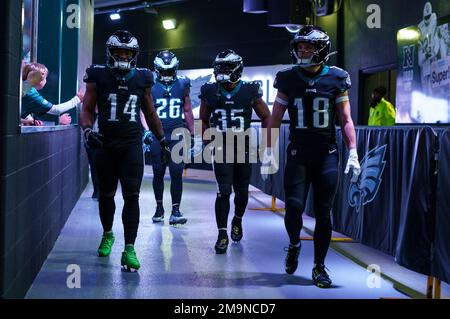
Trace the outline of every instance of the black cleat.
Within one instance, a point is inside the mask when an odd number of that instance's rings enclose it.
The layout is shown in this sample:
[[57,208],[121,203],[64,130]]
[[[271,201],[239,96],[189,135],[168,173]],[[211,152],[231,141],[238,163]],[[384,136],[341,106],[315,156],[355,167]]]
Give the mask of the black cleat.
[[297,247],[290,244],[288,248],[286,247],[285,246],[285,251],[287,251],[287,255],[285,259],[285,270],[287,274],[292,274],[296,271],[298,264],[298,259],[300,251],[301,246]]
[[242,220],[237,218],[233,218],[231,226],[231,237],[232,241],[236,242],[236,243],[240,241],[242,238],[243,237]]
[[332,283],[332,282],[329,276],[326,271],[326,267],[323,265],[317,265],[313,268],[312,273],[313,284],[320,288],[327,288],[331,287]]
[[171,225],[184,224],[187,222],[187,218],[183,216],[181,212],[178,210],[173,210],[169,220],[169,224]]
[[220,234],[215,245],[215,248],[216,254],[224,254],[226,253],[229,242],[228,237],[227,235],[224,236]]
[[155,223],[160,222],[164,220],[164,209],[162,205],[157,205],[156,211],[153,217],[152,216],[152,221]]

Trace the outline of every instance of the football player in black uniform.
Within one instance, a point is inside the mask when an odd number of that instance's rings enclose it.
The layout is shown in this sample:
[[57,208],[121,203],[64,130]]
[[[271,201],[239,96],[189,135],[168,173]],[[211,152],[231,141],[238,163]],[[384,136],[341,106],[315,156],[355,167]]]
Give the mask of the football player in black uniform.
[[[110,254],[114,239],[112,228],[115,209],[115,203],[114,198],[118,182],[120,180],[124,202],[122,217],[125,239],[125,248],[122,254],[121,265],[129,269],[139,269],[140,264],[136,256],[134,246],[139,223],[139,194],[143,174],[142,127],[140,119],[140,110],[144,113],[146,121],[160,141],[164,162],[168,161],[170,153],[161,123],[156,113],[150,91],[153,84],[153,74],[147,69],[136,68],[136,62],[139,51],[138,40],[130,32],[119,30],[109,37],[106,44],[107,65],[93,65],[87,68],[84,80],[86,84],[86,93],[80,120],[88,146],[97,149],[95,162],[98,174],[99,188],[99,213],[104,232],[98,251],[99,256],[104,257]],[[98,110],[98,119],[99,133],[92,130],[94,112],[97,104]]]
[[[316,220],[314,235],[314,267],[312,273],[313,283],[319,287],[330,287],[332,282],[326,272],[324,263],[331,239],[332,229],[330,214],[338,182],[338,158],[335,131],[335,115],[339,118],[345,143],[350,152],[345,173],[352,169],[354,179],[359,175],[360,169],[356,147],[356,136],[353,122],[351,117],[348,90],[351,85],[348,73],[340,68],[326,66],[325,63],[331,54],[329,37],[319,26],[304,26],[291,42],[292,56],[295,66],[277,73],[274,85],[278,90],[268,130],[269,134],[271,128],[279,128],[285,111],[288,110],[290,121],[290,142],[287,149],[287,160],[284,177],[285,201],[286,210],[285,225],[290,241],[285,262],[285,270],[289,275],[296,271],[301,244],[299,235],[302,228],[302,216],[310,184],[314,189],[314,212]],[[263,170],[269,162],[263,159]],[[267,144],[270,146],[270,137]]]
[[[271,113],[262,98],[262,90],[259,84],[255,82],[248,82],[240,80],[243,69],[243,59],[232,50],[227,50],[218,54],[213,64],[216,83],[205,83],[201,88],[200,118],[202,122],[202,135],[207,145],[209,139],[204,133],[210,126],[217,131],[223,133],[224,146],[222,148],[226,154],[226,132],[232,131],[236,135],[243,134],[249,129],[253,109],[262,121],[262,126],[266,128]],[[235,194],[234,202],[235,206],[234,217],[231,224],[231,237],[233,241],[239,242],[243,235],[242,220],[248,200],[248,190],[251,173],[251,165],[248,160],[249,147],[247,141],[245,147],[235,144],[233,156],[237,156],[236,152],[240,147],[245,153],[245,159],[243,163],[236,162],[236,157],[230,161],[220,162],[214,157],[213,166],[218,186],[218,191],[215,204],[216,221],[219,233],[215,248],[216,254],[222,254],[226,252],[228,245],[227,225],[230,206],[229,200],[233,187]]]
[[[194,133],[194,123],[190,95],[190,82],[189,78],[182,76],[177,76],[177,70],[179,66],[179,61],[173,52],[167,51],[160,51],[154,59],[154,66],[156,74],[156,82],[152,89],[152,93],[153,99],[157,113],[162,123],[166,139],[171,150],[179,140],[171,139],[172,132],[178,128],[188,128],[192,137]],[[155,214],[152,218],[153,222],[161,222],[164,218],[163,198],[164,186],[164,177],[167,165],[162,165],[160,159],[160,149],[158,141],[154,140],[150,148],[152,160],[153,178],[153,188],[157,205]],[[172,212],[169,221],[169,225],[182,224],[187,223],[187,218],[183,216],[179,209],[182,193],[182,175],[184,166],[183,162],[177,163],[170,159],[169,166],[171,181]],[[179,136],[184,139],[184,134]],[[142,124],[146,127],[145,123]]]

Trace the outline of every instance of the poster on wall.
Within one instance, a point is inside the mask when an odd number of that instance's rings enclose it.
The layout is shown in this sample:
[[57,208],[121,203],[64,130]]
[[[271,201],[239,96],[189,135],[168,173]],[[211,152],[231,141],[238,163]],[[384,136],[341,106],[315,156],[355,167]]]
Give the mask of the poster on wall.
[[428,2],[424,5],[423,18],[418,25],[412,26],[399,30],[397,34],[398,54],[398,69],[396,99],[397,106],[396,123],[450,123],[450,16],[438,18],[437,12],[433,12],[432,5]]
[[[291,68],[293,65],[272,65],[270,66],[266,66],[244,67],[243,73],[241,79],[245,81],[255,81],[259,83],[263,91],[263,100],[268,104],[270,111],[271,109],[278,90],[273,87],[273,83],[277,72],[284,69]],[[199,118],[199,114],[200,98],[199,100],[200,89],[202,85],[208,82],[215,82],[212,68],[202,69],[180,70],[179,69],[178,74],[188,77],[191,81],[191,89],[190,96],[195,120]],[[257,119],[257,115],[253,114],[252,119]],[[284,116],[287,117],[287,111]]]

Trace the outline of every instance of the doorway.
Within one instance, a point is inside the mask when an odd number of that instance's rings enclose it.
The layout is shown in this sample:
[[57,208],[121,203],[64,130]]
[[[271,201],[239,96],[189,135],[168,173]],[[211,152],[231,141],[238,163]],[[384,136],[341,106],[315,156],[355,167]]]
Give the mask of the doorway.
[[397,69],[397,65],[394,64],[361,70],[360,75],[360,82],[362,85],[362,90],[360,90],[360,94],[358,112],[359,125],[368,125],[369,105],[373,89],[379,86],[384,86],[387,90],[385,98],[395,106]]

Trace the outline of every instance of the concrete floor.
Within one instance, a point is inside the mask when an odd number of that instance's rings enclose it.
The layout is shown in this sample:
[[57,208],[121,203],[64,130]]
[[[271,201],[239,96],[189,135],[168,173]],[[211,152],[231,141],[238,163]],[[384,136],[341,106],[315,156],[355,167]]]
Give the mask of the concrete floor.
[[[231,244],[226,255],[216,255],[213,249],[217,234],[214,213],[214,204],[216,188],[211,172],[189,170],[185,181],[181,210],[189,219],[186,225],[175,228],[168,225],[168,217],[164,224],[153,224],[150,217],[154,214],[155,203],[151,185],[151,168],[147,167],[140,198],[141,210],[141,221],[136,246],[137,255],[143,267],[136,273],[121,272],[120,258],[123,247],[123,229],[120,215],[123,204],[121,196],[116,196],[116,217],[114,227],[116,241],[111,256],[106,258],[97,257],[96,251],[101,238],[102,231],[99,219],[97,202],[91,199],[92,185],[88,186],[78,202],[39,274],[27,294],[26,298],[186,298],[210,299],[215,298],[321,298],[406,298],[406,296],[395,290],[391,283],[381,279],[379,288],[369,288],[367,284],[369,274],[365,269],[334,251],[330,249],[326,263],[335,287],[326,290],[315,287],[311,281],[311,269],[313,265],[313,242],[304,240],[299,262],[299,267],[294,275],[284,274],[285,247],[289,244],[282,217],[271,212],[247,210],[244,221],[244,237],[240,244]],[[68,288],[66,283],[70,274],[66,269],[71,264],[79,265],[81,272],[81,288]],[[249,202],[248,208],[262,205],[255,198],[270,202],[269,196],[253,190]],[[168,180],[167,179],[164,203],[167,215],[171,206]]]

